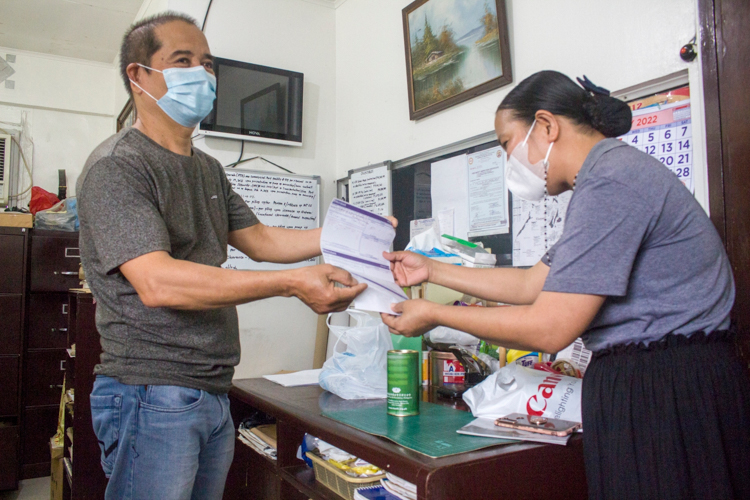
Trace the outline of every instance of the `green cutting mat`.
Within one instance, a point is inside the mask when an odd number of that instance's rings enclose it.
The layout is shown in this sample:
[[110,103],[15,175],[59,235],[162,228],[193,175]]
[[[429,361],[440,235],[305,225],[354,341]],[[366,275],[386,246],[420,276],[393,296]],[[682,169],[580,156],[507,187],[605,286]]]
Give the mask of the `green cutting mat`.
[[380,405],[369,405],[365,407],[334,411],[323,411],[322,415],[368,433],[386,438],[404,447],[434,458],[472,451],[487,447],[518,442],[517,441],[461,435],[455,431],[474,420],[471,413],[427,402],[420,402],[420,414],[416,416],[398,417],[387,415],[385,399]]

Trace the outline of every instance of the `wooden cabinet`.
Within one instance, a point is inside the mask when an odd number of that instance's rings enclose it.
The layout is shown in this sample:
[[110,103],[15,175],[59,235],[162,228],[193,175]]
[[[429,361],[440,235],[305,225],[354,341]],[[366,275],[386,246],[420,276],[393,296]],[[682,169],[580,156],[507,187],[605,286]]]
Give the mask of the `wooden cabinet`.
[[27,349],[67,348],[68,312],[68,298],[66,293],[35,293],[30,295],[28,303],[29,310],[34,312],[29,317],[27,335]]
[[23,298],[23,294],[9,294],[7,295],[0,295],[0,355],[19,355],[22,349],[21,339],[22,339],[23,318],[22,314]]
[[17,489],[19,476],[21,412],[21,368],[23,349],[23,331],[25,308],[26,271],[29,230],[25,228],[12,228],[0,227],[0,490]]
[[[69,292],[69,316],[68,343],[76,345],[75,357],[70,359],[67,366],[67,385],[75,389],[75,398],[72,415],[68,413],[65,424],[66,426],[64,456],[71,464],[71,469],[65,469],[64,498],[73,500],[84,499],[102,499],[108,482],[101,467],[99,445],[93,430],[90,406],[90,396],[95,378],[94,368],[99,362],[101,351],[98,332],[95,325],[95,304],[91,294],[83,292]],[[73,443],[74,454],[69,453]]]
[[24,228],[0,228],[0,254],[2,258],[0,265],[0,293],[21,294],[24,292],[24,288],[26,249],[28,230]]
[[63,381],[68,362],[67,347],[68,309],[67,290],[79,286],[78,272],[80,261],[78,233],[33,229],[30,235],[28,247],[28,284],[26,296],[26,315],[24,348],[22,396],[23,414],[21,433],[21,479],[43,476],[50,473],[49,439],[55,434]]
[[[277,431],[277,462],[262,456],[240,442],[236,442],[234,459],[225,490],[224,499],[342,500],[340,496],[316,481],[313,471],[295,456],[306,432],[382,468],[416,485],[419,500],[487,499],[506,498],[517,500],[547,498],[587,499],[587,488],[584,469],[582,436],[573,436],[566,446],[516,443],[436,458],[432,458],[408,449],[384,438],[369,434],[323,416],[324,408],[355,408],[368,402],[343,400],[315,386],[285,388],[264,379],[233,380],[233,387],[229,394],[234,425],[239,425],[243,419],[261,412],[276,419]],[[455,408],[457,401],[441,399],[434,387],[423,391],[422,399]],[[461,402],[458,409],[469,409]]]
[[[23,387],[24,397],[24,403],[26,407],[37,406],[52,406],[59,407],[60,402],[67,359],[67,353],[65,349],[45,349],[43,350],[29,350],[24,361],[24,383]],[[47,438],[51,437],[54,433],[54,428],[52,433]]]
[[4,417],[14,418],[18,416],[19,396],[18,386],[19,374],[19,365],[20,361],[19,356],[2,356],[0,359],[0,420]]
[[78,288],[78,272],[80,260],[80,254],[78,240],[78,233],[55,231],[44,231],[36,230],[32,233],[31,255],[30,292],[66,292],[71,288]]
[[20,426],[16,425],[5,425],[0,422],[0,490],[9,490],[16,489],[18,484],[18,464],[19,432]]

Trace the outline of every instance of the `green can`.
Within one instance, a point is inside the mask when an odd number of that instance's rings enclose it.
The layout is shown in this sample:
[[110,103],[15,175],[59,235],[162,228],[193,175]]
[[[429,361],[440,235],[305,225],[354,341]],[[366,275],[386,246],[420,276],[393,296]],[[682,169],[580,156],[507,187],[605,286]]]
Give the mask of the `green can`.
[[419,371],[421,360],[421,352],[413,350],[390,350],[387,354],[387,369],[388,373],[387,386],[387,414],[395,416],[411,416],[419,414],[419,405],[421,386]]

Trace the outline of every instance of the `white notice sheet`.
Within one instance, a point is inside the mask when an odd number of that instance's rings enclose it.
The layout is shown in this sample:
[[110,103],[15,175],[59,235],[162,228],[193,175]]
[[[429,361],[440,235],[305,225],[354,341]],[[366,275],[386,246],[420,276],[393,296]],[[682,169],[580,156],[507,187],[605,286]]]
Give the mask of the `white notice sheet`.
[[470,237],[509,233],[509,220],[507,206],[507,193],[505,185],[505,154],[500,146],[468,155],[469,226],[468,231]]
[[350,201],[352,205],[359,207],[379,215],[390,215],[391,211],[391,173],[387,165],[383,165],[365,169],[352,173],[350,177]]
[[447,219],[441,212],[448,210],[453,210],[453,232],[447,234],[466,240],[468,236],[469,215],[468,210],[468,188],[467,155],[463,154],[431,164],[431,183],[432,217],[441,219],[441,231],[445,234],[446,230],[443,226],[443,220]]
[[[562,234],[568,205],[572,195],[572,191],[568,191],[555,197],[547,197],[546,201],[535,202],[530,202],[514,196],[513,201],[513,266],[533,266],[538,263],[545,253],[558,241]],[[547,206],[547,215],[545,221],[545,202]],[[545,230],[547,238],[545,246]]]
[[387,219],[334,198],[328,210],[321,234],[321,249],[325,262],[349,271],[357,280],[368,284],[368,288],[354,300],[353,304],[356,309],[394,314],[389,305],[408,300],[403,291],[394,281],[389,262],[382,255],[382,251],[388,251],[395,237],[395,230]]

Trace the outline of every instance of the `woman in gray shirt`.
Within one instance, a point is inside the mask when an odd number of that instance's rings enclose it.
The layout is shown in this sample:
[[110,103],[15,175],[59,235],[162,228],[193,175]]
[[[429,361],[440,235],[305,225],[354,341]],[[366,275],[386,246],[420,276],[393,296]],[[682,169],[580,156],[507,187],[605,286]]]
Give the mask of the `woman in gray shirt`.
[[482,298],[518,305],[510,308],[467,308],[444,306],[424,301],[407,301],[393,307],[401,316],[382,315],[392,332],[414,337],[439,325],[457,328],[506,347],[555,353],[580,336],[594,355],[583,383],[584,452],[590,498],[750,498],[750,386],[729,331],[729,316],[735,293],[731,268],[719,236],[703,210],[677,177],[657,160],[614,138],[630,131],[632,115],[628,106],[586,80],[579,86],[560,72],[544,71],[525,79],[505,97],[497,112],[495,126],[500,145],[509,153],[505,179],[514,195],[534,202],[573,189],[562,237],[534,268],[526,269],[473,269],[441,264],[409,252],[388,253],[397,282],[404,286],[430,281]]

